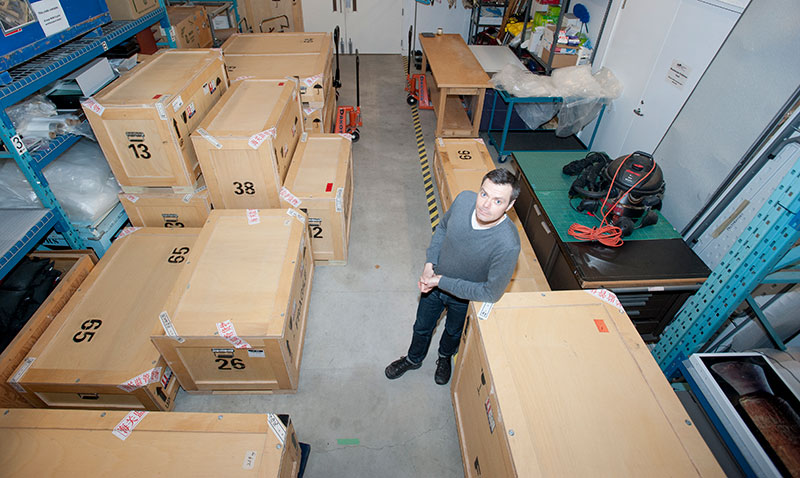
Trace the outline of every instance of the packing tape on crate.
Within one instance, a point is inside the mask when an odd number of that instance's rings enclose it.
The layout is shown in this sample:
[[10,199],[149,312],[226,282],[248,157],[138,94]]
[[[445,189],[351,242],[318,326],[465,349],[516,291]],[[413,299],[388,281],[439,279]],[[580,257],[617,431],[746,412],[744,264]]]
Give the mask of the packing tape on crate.
[[310,107],[303,107],[303,110],[306,115],[309,115],[316,111],[320,109],[321,108],[313,108],[309,106]]
[[260,222],[260,218],[259,214],[258,209],[247,209],[246,211],[246,215],[248,223],[248,225],[252,225],[259,224]]
[[234,326],[231,320],[227,320],[220,323],[216,323],[217,330],[220,336],[224,338],[236,348],[239,349],[250,349],[251,347],[249,343],[237,336]]
[[301,223],[305,224],[306,220],[304,216],[302,214],[295,210],[291,208],[287,209],[287,215],[292,216],[299,220]]
[[186,342],[184,341],[186,340],[179,336],[166,311],[162,311],[159,315],[159,319],[161,323],[166,335],[174,339],[180,343]]
[[105,108],[96,101],[93,97],[90,97],[81,103],[86,109],[91,111],[95,113],[99,116],[102,116]]
[[273,139],[276,138],[276,131],[275,126],[267,130],[257,133],[251,136],[248,141],[249,146],[254,149],[258,149],[262,143],[269,138]]
[[257,451],[253,450],[250,450],[246,452],[242,467],[243,469],[248,470],[252,470],[255,466],[257,454]]
[[352,141],[353,137],[354,136],[348,133],[336,133],[340,136],[348,140]]
[[286,443],[285,442],[286,436],[286,428],[277,416],[276,414],[271,414],[270,412],[267,416],[268,423],[273,432],[282,444]]
[[335,199],[335,211],[338,212],[343,212],[343,199],[344,189],[343,187],[339,187],[336,192]]
[[248,75],[244,76],[240,76],[233,80],[234,82],[238,81],[242,81],[248,79],[255,78],[255,77],[251,75]]
[[124,441],[130,436],[132,432],[149,412],[147,411],[131,411],[116,425],[112,431],[113,435]]
[[279,194],[280,198],[287,202],[292,206],[296,208],[303,202],[290,192],[286,187],[282,187]]
[[604,289],[591,289],[584,291],[598,298],[603,301],[616,307],[619,311],[624,313],[626,311],[617,297],[614,293],[608,290]]
[[436,139],[440,147],[444,147],[445,145],[445,144],[442,138],[440,137]]
[[138,227],[131,226],[125,228],[118,234],[117,239],[119,239],[129,235],[142,228]]
[[307,132],[303,132],[300,138],[300,142],[306,142],[308,138],[308,134]]
[[220,149],[224,146],[220,143],[211,135],[203,128],[197,128],[196,131],[198,133],[204,138],[212,144],[215,148]]
[[493,303],[489,302],[483,302],[481,307],[477,315],[480,320],[487,320],[490,314],[493,307]]
[[138,389],[160,381],[161,375],[162,367],[155,367],[117,386],[122,390],[130,393]]
[[322,74],[318,74],[316,75],[312,75],[314,76],[304,78],[302,81],[305,85],[309,87],[316,83],[318,81],[322,79]]
[[125,194],[122,196],[131,202],[131,203],[135,203],[136,202],[139,200],[139,197],[135,195],[131,194]]
[[8,381],[8,382],[14,389],[20,393],[27,393],[25,389],[18,383],[36,359],[36,357],[26,357],[19,369]]

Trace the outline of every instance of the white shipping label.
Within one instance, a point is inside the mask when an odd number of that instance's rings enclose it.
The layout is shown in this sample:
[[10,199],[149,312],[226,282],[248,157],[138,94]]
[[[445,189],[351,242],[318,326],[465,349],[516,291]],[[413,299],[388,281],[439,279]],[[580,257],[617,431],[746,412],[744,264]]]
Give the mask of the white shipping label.
[[625,311],[621,303],[617,297],[614,293],[608,290],[604,289],[593,289],[584,291],[600,299],[605,302],[610,304],[616,307],[619,311],[624,313]]
[[257,452],[252,450],[246,452],[242,467],[242,468],[246,470],[250,470],[254,469],[256,462]]
[[340,136],[348,140],[352,141],[353,137],[354,136],[348,133],[336,133]]
[[246,341],[237,336],[234,326],[230,320],[215,324],[219,334],[229,342],[237,349],[249,349],[252,347]]
[[482,138],[478,138],[475,140],[481,144],[484,144],[485,146],[485,143],[483,139]]
[[310,107],[303,107],[303,110],[306,115],[309,115],[318,110],[320,108],[313,108],[309,106]]
[[91,111],[95,113],[100,116],[102,116],[105,108],[97,102],[95,101],[93,97],[90,97],[81,103],[86,109]]
[[212,144],[215,148],[220,149],[224,146],[220,143],[204,129],[202,128],[197,128],[196,131],[198,133],[204,138]]
[[179,95],[173,100],[172,105],[172,107],[175,112],[178,112],[183,105],[184,103],[180,95]]
[[186,340],[179,336],[166,311],[162,311],[159,315],[159,319],[161,323],[166,335],[176,340],[180,343],[182,343]]
[[335,208],[336,212],[343,212],[343,197],[344,189],[343,187],[339,187],[336,192],[335,199]]
[[20,156],[28,152],[27,148],[22,140],[22,138],[18,133],[11,138],[11,141],[14,148]]
[[308,133],[307,132],[303,132],[300,139],[300,142],[306,142],[308,137]]
[[300,221],[301,223],[305,224],[306,220],[304,215],[291,208],[287,209],[287,214],[294,217]]
[[162,120],[166,120],[168,119],[166,111],[164,104],[159,101],[155,103],[155,106],[160,119]]
[[445,145],[443,139],[441,137],[437,138],[437,139],[439,146],[444,147]]
[[[69,28],[70,26],[68,19],[63,9],[59,0],[41,0],[36,2],[31,2],[30,5],[33,9],[35,13],[40,26],[47,37],[51,36]],[[9,8],[6,1],[3,8]],[[21,8],[19,7],[9,7],[12,8]]]
[[138,201],[139,199],[139,197],[135,195],[131,194],[125,194],[124,197],[132,203],[134,203]]
[[206,185],[204,185],[196,189],[195,190],[195,194],[198,194],[208,189]]
[[191,200],[194,194],[192,193],[187,193],[187,194],[183,196],[182,201],[183,202],[188,204]]
[[246,215],[248,223],[248,225],[252,225],[259,224],[260,222],[260,218],[259,214],[258,209],[247,209],[246,211]]
[[280,420],[275,414],[267,414],[268,423],[270,427],[274,433],[281,443],[281,444],[285,444],[286,432],[286,428]]
[[119,239],[129,235],[142,228],[138,227],[131,226],[125,228],[118,234],[117,239]]
[[162,367],[155,367],[117,386],[122,390],[130,393],[138,389],[160,381]]
[[480,320],[484,320],[488,319],[489,316],[493,307],[493,303],[488,302],[484,302],[481,307],[478,313],[478,317]]
[[298,207],[302,201],[290,192],[286,187],[282,187],[279,194],[280,198],[287,202],[294,207]]
[[251,349],[249,350],[248,351],[248,357],[253,358],[266,358],[265,351],[262,349]]
[[275,139],[276,135],[276,129],[273,127],[267,130],[257,133],[251,136],[248,141],[248,144],[251,148],[256,149],[265,141],[269,138]]
[[114,427],[112,434],[124,441],[129,437],[132,432],[149,412],[147,411],[131,411]]
[[18,371],[14,375],[8,382],[15,390],[21,393],[27,393],[25,389],[18,383],[36,359],[35,357],[27,357],[22,364]]

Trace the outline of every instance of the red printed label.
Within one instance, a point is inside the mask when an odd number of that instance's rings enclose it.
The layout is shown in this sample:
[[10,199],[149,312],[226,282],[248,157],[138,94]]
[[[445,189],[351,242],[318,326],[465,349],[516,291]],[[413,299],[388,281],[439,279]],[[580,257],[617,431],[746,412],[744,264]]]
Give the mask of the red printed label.
[[260,217],[258,211],[258,209],[247,209],[246,212],[246,216],[248,221],[248,225],[252,225],[259,224],[260,222]]
[[594,319],[594,322],[599,332],[604,333],[608,333],[609,331],[603,319]]
[[149,412],[147,411],[131,411],[116,425],[112,432],[112,434],[124,441],[128,438],[134,429],[143,419]]
[[234,326],[230,320],[226,320],[226,321],[216,324],[219,335],[223,337],[235,347],[240,349],[243,348],[248,349],[252,347],[245,341],[237,336]]
[[325,191],[327,192],[331,192],[333,187],[333,183],[329,182],[330,183],[327,183]]
[[118,388],[129,393],[148,385],[159,381],[161,377],[161,367],[156,367],[141,374],[133,378],[122,384],[118,385]]

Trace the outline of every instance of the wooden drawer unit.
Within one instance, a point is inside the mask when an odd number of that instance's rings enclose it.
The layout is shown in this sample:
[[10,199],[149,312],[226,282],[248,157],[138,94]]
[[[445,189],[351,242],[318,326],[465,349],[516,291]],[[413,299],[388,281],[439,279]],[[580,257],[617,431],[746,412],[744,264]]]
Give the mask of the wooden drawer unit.
[[248,221],[248,211],[214,209],[194,246],[197,252],[177,281],[161,314],[163,321],[172,323],[170,335],[157,334],[151,339],[187,391],[295,391],[298,383],[313,270],[314,265],[304,215],[292,209],[293,218],[286,209],[258,209]]
[[214,207],[220,209],[253,208],[276,208],[281,206],[278,194],[282,186],[299,138],[303,131],[302,119],[296,83],[289,80],[282,81],[249,79],[233,83],[229,92],[214,108],[191,136]]
[[297,207],[307,214],[313,255],[316,264],[343,265],[347,263],[353,192],[353,165],[351,147],[351,141],[336,134],[310,134],[305,136],[306,140],[301,139],[285,182],[285,188],[302,202]]
[[[154,476],[216,476],[237,477],[252,476],[282,478],[296,477],[299,469],[301,453],[293,425],[288,415],[222,413],[185,413],[64,410],[15,410],[0,412],[0,467],[7,476],[106,476],[129,477]],[[132,422],[136,424],[130,432],[125,430]]]
[[193,193],[174,193],[163,188],[152,188],[136,194],[119,193],[119,198],[131,222],[134,227],[189,227],[198,228],[203,226],[211,209],[211,204],[208,191],[201,176],[198,189]]
[[29,257],[49,259],[54,262],[54,269],[61,271],[62,275],[57,285],[17,335],[0,354],[0,407],[9,407],[18,408],[31,406],[19,390],[7,382],[17,368],[23,361],[33,346],[79,287],[97,262],[97,258],[93,252],[88,250],[76,251],[43,251],[30,253]]
[[465,477],[594,476],[725,476],[628,317],[616,306],[585,291],[507,294],[479,319],[482,303],[471,303],[451,386]]
[[25,391],[24,397],[36,407],[144,410],[171,410],[178,387],[177,381],[150,341],[150,337],[159,325],[158,315],[181,270],[186,267],[187,260],[199,233],[199,229],[182,229],[144,228],[115,241],[32,349],[10,380]]
[[171,187],[193,187],[199,174],[197,158],[189,136],[227,89],[228,83],[221,54],[214,50],[161,50],[149,59],[107,86],[96,95],[83,103],[83,109],[114,174],[122,186]]

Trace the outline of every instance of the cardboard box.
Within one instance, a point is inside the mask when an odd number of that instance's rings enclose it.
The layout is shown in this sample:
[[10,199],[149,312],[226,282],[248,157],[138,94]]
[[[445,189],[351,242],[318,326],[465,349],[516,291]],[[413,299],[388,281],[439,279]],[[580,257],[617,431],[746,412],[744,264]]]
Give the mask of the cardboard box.
[[24,390],[24,398],[37,407],[142,410],[171,410],[178,388],[177,381],[150,341],[150,336],[159,325],[158,315],[181,270],[185,268],[199,231],[195,229],[144,228],[116,240],[30,351],[9,381]]
[[353,193],[353,167],[351,141],[337,134],[306,134],[300,140],[285,182],[287,192],[301,201],[298,206],[308,217],[308,225],[315,265],[343,265],[347,263]]
[[214,108],[191,136],[214,207],[220,209],[245,208],[281,208],[279,193],[303,128],[299,97],[295,82],[288,80],[281,81],[249,79],[233,83],[229,92]]
[[294,209],[227,210],[214,209],[194,246],[197,251],[175,284],[161,313],[162,324],[167,324],[152,340],[186,391],[268,391],[295,392],[298,386],[310,292],[314,267],[305,215]]
[[466,477],[593,476],[643,476],[720,477],[724,474],[626,314],[611,293],[603,290],[596,296],[587,291],[506,294],[486,312],[481,313],[482,303],[471,303],[452,380],[451,391]]
[[[462,138],[437,138],[434,153],[434,176],[444,211],[448,209],[458,194],[465,190],[478,192],[484,176],[496,167],[482,139]],[[541,266],[519,218],[513,208],[507,212],[508,219],[514,222],[517,228],[520,241],[520,252],[518,262],[509,284],[505,292],[549,291],[550,287]]]
[[213,46],[213,38],[210,26],[204,6],[171,6],[167,7],[167,12],[173,31],[175,40],[178,48],[207,48]]
[[31,406],[21,393],[7,381],[29,353],[32,347],[72,296],[92,269],[97,261],[96,255],[91,250],[77,250],[75,251],[42,251],[29,254],[32,258],[45,258],[54,262],[54,269],[61,271],[62,275],[57,285],[17,335],[0,354],[0,407],[7,408],[18,408]]
[[299,469],[301,453],[293,425],[288,415],[263,414],[150,412],[143,416],[122,411],[41,410],[7,410],[0,418],[0,465],[7,476],[108,476],[129,477],[152,476],[224,476],[229,477],[252,476],[281,478],[296,477]]
[[107,0],[106,2],[113,21],[121,21],[136,20],[149,13],[154,11],[160,7],[159,0]]
[[[553,58],[552,64],[552,68],[559,68],[571,66],[575,66],[578,61],[578,54],[568,54],[556,53]],[[542,49],[542,59],[545,64],[548,62],[551,54],[549,49],[550,45],[549,44],[545,44]]]
[[196,155],[189,136],[229,87],[221,53],[213,50],[161,50],[83,103],[83,109],[114,174],[122,187],[173,187],[175,192],[192,193],[200,173]]
[[211,210],[210,196],[202,176],[194,193],[176,194],[171,191],[160,188],[150,188],[137,194],[127,193],[119,193],[119,198],[131,222],[134,227],[152,227],[181,228],[185,227],[196,228],[202,227],[205,223]]

